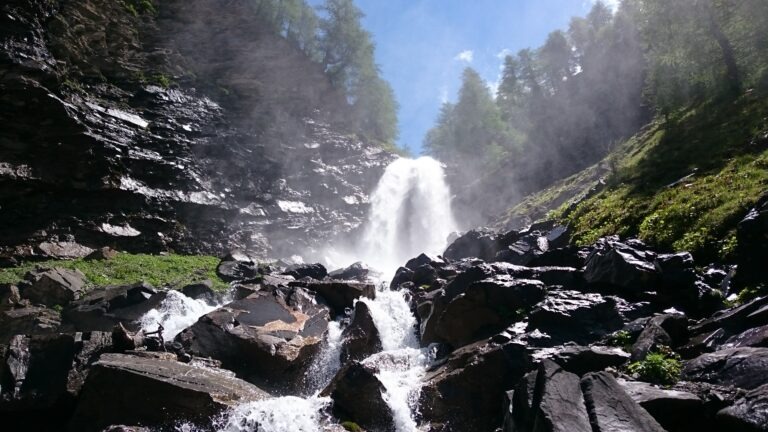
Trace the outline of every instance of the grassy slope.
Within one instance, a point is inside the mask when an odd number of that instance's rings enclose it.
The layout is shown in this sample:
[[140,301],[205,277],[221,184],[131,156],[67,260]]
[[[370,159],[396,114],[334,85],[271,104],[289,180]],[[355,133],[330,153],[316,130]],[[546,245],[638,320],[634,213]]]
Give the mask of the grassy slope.
[[[768,187],[768,140],[764,137],[768,129],[768,101],[752,96],[746,96],[736,102],[703,104],[678,113],[667,120],[658,119],[622,145],[598,165],[534,195],[510,210],[501,223],[512,215],[529,212],[532,206],[544,215],[543,209],[551,210],[548,214],[571,224],[576,244],[587,244],[605,235],[637,236],[662,250],[689,250],[703,260],[727,259],[735,244],[735,225]],[[563,202],[597,183],[600,172],[608,172],[605,189],[574,206]],[[692,177],[680,180],[693,173]]]
[[179,288],[186,284],[208,279],[214,282],[214,289],[224,289],[229,286],[216,275],[215,270],[219,262],[219,258],[207,256],[192,256],[170,255],[164,256],[120,253],[115,259],[100,261],[89,261],[81,260],[63,261],[59,260],[30,263],[26,263],[18,267],[4,269],[0,269],[0,283],[15,283],[23,279],[25,274],[36,267],[59,267],[81,270],[86,276],[90,285],[97,286],[130,284],[142,281],[147,282],[156,287],[164,287]]

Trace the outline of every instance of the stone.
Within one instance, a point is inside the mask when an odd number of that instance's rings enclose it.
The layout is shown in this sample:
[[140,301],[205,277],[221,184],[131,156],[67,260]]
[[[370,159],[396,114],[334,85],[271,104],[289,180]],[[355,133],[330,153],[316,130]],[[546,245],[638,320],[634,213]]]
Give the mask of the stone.
[[644,409],[628,395],[611,375],[605,372],[599,372],[586,374],[581,381],[581,385],[593,432],[665,432],[664,428]]
[[361,282],[349,281],[330,281],[298,281],[290,282],[289,285],[295,287],[301,287],[322,297],[333,310],[334,315],[343,315],[348,308],[352,308],[355,301],[363,297],[371,299],[375,299],[376,289],[374,284]]
[[658,281],[659,275],[654,263],[655,254],[632,247],[626,244],[615,241],[604,241],[601,247],[596,248],[587,259],[584,271],[584,277],[587,283],[595,286],[618,290],[622,295],[637,295],[655,289],[654,284]]
[[238,375],[268,390],[291,388],[298,385],[301,377],[320,347],[330,319],[329,307],[325,306],[312,294],[300,288],[291,288],[257,292],[243,299],[234,301],[202,317],[193,325],[180,333],[174,341],[181,343],[186,352],[196,356],[213,358],[222,362],[223,367],[235,371]]
[[370,310],[365,302],[358,301],[355,305],[352,319],[350,323],[344,330],[342,336],[341,359],[342,365],[348,361],[361,361],[369,356],[382,350],[382,343],[380,337],[379,332],[371,315]]
[[768,325],[766,325],[749,329],[737,335],[732,336],[725,341],[722,346],[723,348],[746,347],[764,347],[768,348]]
[[683,380],[699,381],[726,386],[730,385],[745,389],[754,389],[768,383],[768,348],[760,348],[743,347],[723,349],[712,353],[704,354],[694,359],[686,361],[683,366],[681,376]]
[[606,335],[623,327],[623,318],[617,309],[615,300],[595,293],[583,293],[567,290],[554,290],[549,292],[546,298],[531,311],[529,318],[529,330],[537,329],[552,336],[554,345],[571,341],[580,344],[588,344],[596,341]]
[[186,285],[180,291],[187,297],[198,300],[205,300],[211,302],[215,301],[216,293],[213,289],[213,282],[209,280],[204,280],[202,281]]
[[737,268],[733,283],[740,289],[744,287],[765,284],[768,280],[765,273],[765,264],[768,260],[768,246],[766,242],[768,235],[768,194],[765,194],[737,226],[737,246],[735,251]]
[[482,341],[454,351],[444,362],[427,372],[419,399],[419,408],[424,420],[433,423],[450,425],[453,430],[470,432],[493,430],[501,424],[504,417],[503,402],[507,391],[523,376],[530,366],[530,360],[524,345],[513,343],[499,345]]
[[394,420],[389,407],[383,398],[386,389],[376,376],[377,370],[371,366],[356,361],[352,361],[342,368],[327,387],[322,391],[321,396],[333,399],[333,413],[337,418],[347,421],[353,421],[363,428],[369,430],[394,430]]
[[224,257],[217,267],[216,272],[221,279],[227,282],[247,282],[261,279],[261,275],[259,272],[258,265],[248,256],[242,253],[236,252],[232,252]]
[[361,262],[357,262],[345,268],[334,270],[327,275],[332,279],[345,281],[350,280],[361,282],[369,282],[368,277],[370,270],[367,265]]
[[509,276],[501,275],[475,282],[470,285],[465,292],[450,301],[443,312],[438,318],[436,326],[436,334],[454,347],[459,347],[478,340],[489,337],[503,330],[512,323],[521,319],[525,313],[544,298],[546,290],[544,284],[536,280],[515,279]]
[[768,385],[763,385],[750,391],[743,397],[737,400],[733,405],[722,410],[717,413],[718,426],[720,430],[752,432],[763,432],[768,431]]
[[626,363],[629,359],[630,355],[622,350],[617,348],[596,345],[587,347],[581,346],[566,346],[555,351],[549,358],[565,370],[579,375],[583,375],[589,372],[594,372],[601,371],[610,367],[618,367]]
[[55,310],[42,307],[33,306],[4,310],[0,310],[0,345],[9,340],[12,336],[19,335],[40,335],[56,333],[60,330],[61,324],[61,314]]
[[36,246],[36,251],[42,256],[54,259],[74,259],[86,257],[95,250],[75,242],[55,241],[57,242],[42,242]]
[[401,284],[412,281],[414,272],[406,267],[400,267],[396,272],[390,284],[390,289],[395,290],[399,288]]
[[241,403],[257,401],[270,397],[266,392],[242,380],[205,368],[194,367],[180,362],[120,354],[104,354],[94,363],[83,388],[75,411],[69,425],[70,429],[87,432],[100,431],[107,426],[117,424],[139,424],[155,428],[174,428],[179,420],[208,428],[213,418],[227,409]]
[[648,321],[644,329],[640,334],[632,347],[632,361],[637,361],[644,360],[648,354],[664,346],[671,348],[676,348],[687,341],[687,328],[688,320],[684,315],[678,314],[665,314],[654,317]]
[[22,300],[19,289],[16,285],[8,284],[0,284],[0,311],[5,310],[21,305]]
[[708,430],[714,419],[707,415],[703,401],[697,396],[688,392],[672,389],[667,389],[643,382],[618,380],[619,384],[633,400],[641,406],[663,427],[669,431]]
[[703,320],[690,327],[691,334],[696,335],[706,332],[710,332],[719,329],[723,329],[732,333],[738,333],[753,327],[764,325],[768,325],[768,317],[759,312],[768,306],[768,297],[758,297],[742,305],[721,311],[715,314],[711,317]]
[[324,279],[328,274],[326,268],[322,264],[317,263],[313,264],[296,264],[288,266],[282,274],[291,276],[297,279],[307,277],[318,280]]
[[131,285],[102,287],[93,289],[63,310],[62,316],[66,323],[72,326],[78,331],[100,331],[111,332],[115,325],[121,323],[131,331],[139,330],[136,321],[149,311],[158,307],[167,296],[167,291],[156,291],[151,285],[144,283],[139,283]]
[[102,247],[95,250],[91,253],[86,256],[84,260],[93,261],[101,261],[114,259],[118,256],[118,252],[110,247]]
[[496,234],[490,231],[480,230],[472,230],[458,237],[445,251],[442,256],[451,260],[457,260],[474,257],[479,258],[485,261],[493,261],[500,247],[498,238]]
[[52,268],[54,269],[34,270],[28,273],[25,277],[31,284],[23,289],[22,296],[34,303],[47,306],[66,305],[75,300],[79,299],[84,292],[86,280],[85,275],[78,270],[71,270],[60,268]]

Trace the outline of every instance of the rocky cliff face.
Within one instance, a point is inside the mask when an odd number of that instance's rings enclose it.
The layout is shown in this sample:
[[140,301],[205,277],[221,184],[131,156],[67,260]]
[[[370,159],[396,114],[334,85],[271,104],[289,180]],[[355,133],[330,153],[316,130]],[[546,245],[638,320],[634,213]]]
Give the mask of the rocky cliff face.
[[344,105],[340,96],[330,85],[319,67],[285,40],[262,27],[253,10],[243,3],[221,7],[220,2],[206,0],[162,2],[157,12],[136,10],[129,2],[89,1],[11,0],[4,3],[0,17],[0,221],[0,254],[11,257],[83,255],[91,248],[105,245],[136,252],[178,251],[188,253],[221,253],[224,249],[243,248],[258,256],[276,256],[301,250],[357,227],[365,215],[368,192],[393,156],[343,132]]

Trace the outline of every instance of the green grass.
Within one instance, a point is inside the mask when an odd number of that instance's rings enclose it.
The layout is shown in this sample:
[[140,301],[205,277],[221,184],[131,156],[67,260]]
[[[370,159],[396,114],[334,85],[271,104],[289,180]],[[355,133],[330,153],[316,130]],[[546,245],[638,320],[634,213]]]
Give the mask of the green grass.
[[629,373],[637,376],[640,380],[651,383],[670,386],[674,384],[679,380],[682,367],[680,357],[668,348],[663,347],[659,351],[648,354],[644,360],[631,363],[626,367]]
[[46,268],[59,267],[70,269],[77,269],[84,273],[90,286],[121,285],[144,281],[156,287],[180,288],[186,284],[208,279],[212,281],[216,290],[224,290],[229,286],[217,276],[215,270],[221,259],[210,256],[152,255],[119,253],[115,258],[108,260],[99,260],[87,261],[82,259],[74,260],[56,260],[25,263],[17,267],[0,269],[0,283],[15,283],[23,279],[25,274],[36,267],[42,267]]
[[362,432],[363,430],[358,424],[350,421],[346,421],[341,423],[341,426],[346,430],[352,432]]
[[[574,244],[587,245],[606,235],[637,236],[659,250],[690,251],[700,260],[729,260],[736,245],[735,226],[768,188],[768,150],[765,143],[755,142],[754,138],[768,130],[768,102],[757,98],[745,97],[738,101],[722,105],[710,103],[679,112],[667,122],[658,120],[622,145],[611,155],[615,168],[606,180],[606,187],[600,192],[573,207],[567,203],[549,214],[572,226]],[[533,202],[537,199],[557,204],[556,200],[544,199],[568,187],[561,183],[528,199]],[[678,181],[691,174],[690,178]]]

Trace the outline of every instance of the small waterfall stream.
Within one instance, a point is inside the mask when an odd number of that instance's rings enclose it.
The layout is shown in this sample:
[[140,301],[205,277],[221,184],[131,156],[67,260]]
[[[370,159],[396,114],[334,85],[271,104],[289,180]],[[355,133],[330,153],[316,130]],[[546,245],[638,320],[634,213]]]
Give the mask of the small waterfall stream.
[[[387,168],[371,198],[370,215],[359,243],[349,255],[347,264],[356,261],[363,261],[382,274],[375,299],[361,299],[368,307],[381,338],[383,350],[362,361],[374,367],[380,372],[376,375],[387,391],[382,396],[392,412],[397,432],[417,432],[418,428],[415,418],[421,380],[432,357],[429,348],[421,348],[416,332],[416,318],[412,313],[405,293],[389,290],[389,281],[399,266],[421,253],[440,253],[445,248],[448,235],[457,230],[450,208],[450,192],[444,180],[444,172],[439,162],[427,157],[416,159],[398,159]],[[339,358],[343,328],[340,320],[330,323],[322,351],[308,371],[306,383],[308,397],[286,396],[238,406],[220,419],[218,429],[225,432],[316,432],[325,430],[331,421],[324,413],[332,400],[317,396],[341,367]],[[163,322],[169,336],[190,319],[189,325],[205,312],[174,298],[175,310],[186,310],[189,317],[170,319],[160,310],[144,318]]]

